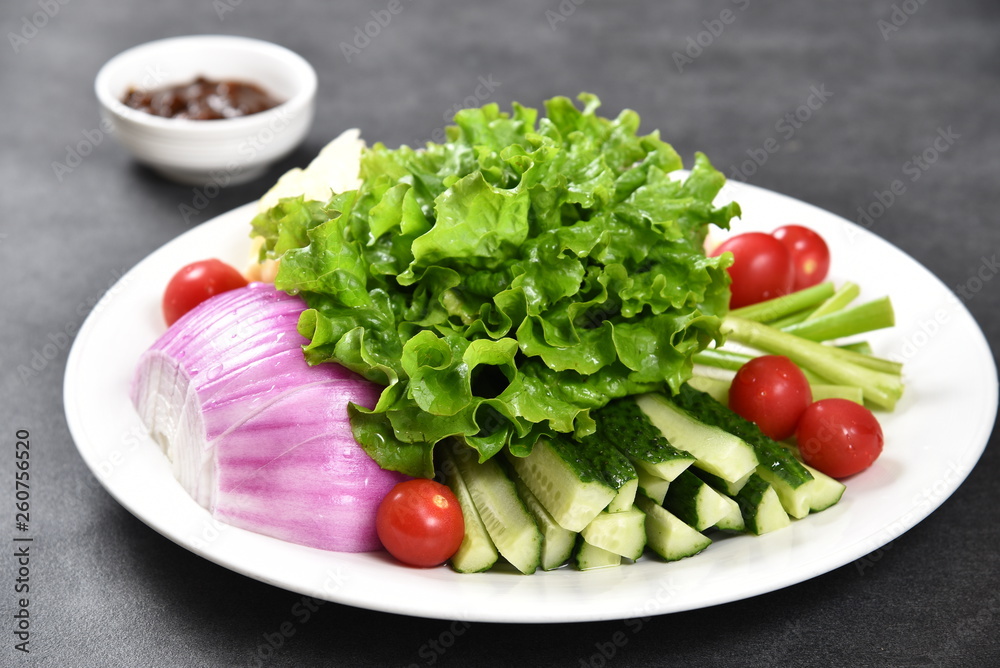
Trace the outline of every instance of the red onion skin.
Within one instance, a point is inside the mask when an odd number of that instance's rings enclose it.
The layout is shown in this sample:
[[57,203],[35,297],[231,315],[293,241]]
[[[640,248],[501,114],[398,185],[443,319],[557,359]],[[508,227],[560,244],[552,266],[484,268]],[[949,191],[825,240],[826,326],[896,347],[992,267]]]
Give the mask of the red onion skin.
[[267,284],[255,283],[211,298],[178,320],[142,357],[133,383],[132,400],[149,425],[156,401],[164,401],[150,385],[150,378],[165,375],[170,393],[193,392],[199,414],[190,421],[200,446],[212,450],[206,456],[207,483],[202,502],[215,517],[229,524],[284,540],[326,550],[354,552],[380,550],[374,522],[378,503],[397,482],[407,479],[405,475],[380,469],[352,437],[346,409],[349,401],[372,409],[383,388],[336,364],[307,365],[300,347],[308,341],[297,332],[298,316],[305,307],[301,299],[281,292]]

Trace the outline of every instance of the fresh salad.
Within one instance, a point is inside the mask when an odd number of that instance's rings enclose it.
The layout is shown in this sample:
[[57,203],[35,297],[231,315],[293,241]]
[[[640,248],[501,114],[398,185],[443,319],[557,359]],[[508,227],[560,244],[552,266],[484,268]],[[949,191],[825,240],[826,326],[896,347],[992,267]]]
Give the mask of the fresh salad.
[[547,100],[543,113],[515,104],[508,114],[494,104],[458,112],[444,142],[415,149],[363,146],[355,133],[339,137],[308,168],[285,175],[264,199],[250,229],[259,250],[249,277],[215,259],[184,267],[168,283],[163,302],[167,332],[141,359],[132,390],[134,404],[188,492],[219,519],[245,528],[322,549],[360,551],[384,548],[405,564],[479,573],[505,561],[523,574],[572,564],[583,570],[639,559],[648,551],[668,561],[693,556],[727,533],[764,534],[838,503],[846,478],[871,466],[884,444],[873,410],[892,410],[903,392],[900,364],[876,356],[858,335],[894,324],[888,297],[854,306],[860,287],[826,281],[831,256],[823,238],[805,226],[777,222],[773,233],[736,233],[718,246],[709,241],[712,227],[726,230],[741,213],[737,203],[714,203],[726,179],[699,153],[686,173],[676,152],[655,133],[639,135],[639,116],[627,109],[612,120],[597,115],[598,98],[583,94],[580,108],[566,97]]

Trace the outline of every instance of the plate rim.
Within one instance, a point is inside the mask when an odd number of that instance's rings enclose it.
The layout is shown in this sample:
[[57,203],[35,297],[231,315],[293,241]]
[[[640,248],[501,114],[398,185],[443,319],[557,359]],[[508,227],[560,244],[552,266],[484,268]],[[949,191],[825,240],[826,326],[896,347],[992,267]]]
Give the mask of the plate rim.
[[[564,623],[629,619],[620,605],[611,610],[580,608],[549,615],[543,610],[523,610],[528,616],[518,617],[482,609],[445,610],[438,605],[415,605],[404,596],[379,595],[374,600],[351,587],[330,592],[325,587],[307,586],[231,559],[228,550],[229,540],[201,545],[167,530],[123,492],[123,488],[102,476],[95,457],[98,452],[82,443],[88,435],[85,417],[74,410],[81,366],[88,352],[87,342],[106,311],[103,298],[88,315],[76,336],[69,354],[63,385],[63,399],[67,423],[76,448],[91,473],[117,502],[148,526],[184,548],[225,568],[273,586],[322,599],[371,610],[428,618],[507,623]],[[996,420],[998,391],[996,363],[982,328],[961,301],[955,303],[970,325],[978,350],[973,353],[990,361],[985,380],[985,415],[977,424],[966,459],[967,469],[940,494],[918,510],[904,513],[885,526],[900,526],[880,542],[867,535],[840,547],[824,559],[813,561],[811,568],[786,571],[782,576],[764,579],[735,596],[719,595],[702,601],[671,601],[657,609],[636,611],[654,614],[669,614],[742,600],[798,584],[846,565],[883,546],[920,522],[943,504],[961,485],[982,457]],[[722,192],[738,201],[743,191],[756,197],[778,198],[788,205],[835,220],[859,236],[872,238],[896,251],[918,268],[944,292],[950,294],[950,290],[938,277],[900,248],[866,229],[832,212],[781,193],[750,184],[728,182]],[[105,296],[114,295],[157,259],[172,253],[211,230],[226,225],[228,220],[243,217],[248,227],[256,202],[251,202],[230,210],[192,228],[152,251],[120,278]],[[345,553],[325,553],[233,527],[226,526],[225,535],[245,538],[269,552],[276,550],[306,555],[316,551],[338,563],[353,567],[358,559],[370,559],[379,553],[361,553],[362,557]],[[526,580],[547,578],[561,583],[569,572],[581,580],[593,574],[592,580],[600,581],[599,572],[583,573],[561,570],[537,574]],[[412,573],[411,569],[392,564],[395,574]],[[505,574],[461,575],[458,578],[479,578]],[[210,518],[208,511],[191,502],[195,509]],[[770,537],[752,537],[761,544]],[[659,564],[667,571],[673,564]],[[633,568],[625,566],[604,573]],[[417,577],[414,582],[422,583],[427,578]],[[359,572],[366,575],[369,568],[363,567]],[[430,582],[441,582],[441,578],[430,578]],[[387,561],[376,556],[375,562]],[[161,457],[159,447],[154,454]]]

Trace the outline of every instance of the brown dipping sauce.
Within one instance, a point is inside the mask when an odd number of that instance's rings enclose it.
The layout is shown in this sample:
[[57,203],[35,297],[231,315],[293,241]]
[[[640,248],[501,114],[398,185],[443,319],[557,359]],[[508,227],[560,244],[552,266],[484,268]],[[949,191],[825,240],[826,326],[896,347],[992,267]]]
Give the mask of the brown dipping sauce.
[[214,120],[238,117],[263,112],[281,103],[257,85],[239,81],[212,81],[200,76],[192,83],[146,91],[131,88],[122,100],[127,106],[157,116],[172,118],[198,120]]

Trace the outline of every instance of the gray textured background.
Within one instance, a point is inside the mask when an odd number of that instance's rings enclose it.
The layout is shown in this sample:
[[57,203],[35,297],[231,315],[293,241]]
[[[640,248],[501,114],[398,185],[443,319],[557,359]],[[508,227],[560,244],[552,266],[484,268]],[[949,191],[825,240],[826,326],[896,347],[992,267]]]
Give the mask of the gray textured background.
[[[608,115],[632,106],[687,158],[702,149],[727,173],[772,135],[779,118],[804,102],[811,87],[824,85],[834,96],[750,178],[752,183],[797,197],[851,219],[947,126],[961,137],[872,227],[952,286],[964,284],[1000,247],[997,212],[1000,165],[1000,4],[986,0],[907,0],[896,7],[916,11],[885,37],[877,22],[892,20],[893,2],[786,3],[756,1],[582,3],[552,29],[547,11],[559,13],[558,1],[463,3],[402,1],[404,10],[349,64],[338,47],[388,2],[240,2],[219,17],[221,3],[55,2],[17,0],[3,3],[0,84],[0,266],[3,276],[0,346],[0,542],[8,535],[14,430],[28,428],[33,437],[34,531],[32,655],[12,651],[13,559],[0,556],[0,666],[171,666],[254,665],[255,649],[288,618],[300,597],[234,574],[186,552],[133,518],[96,484],[74,449],[62,415],[61,384],[67,349],[27,381],[15,373],[49,337],[76,328],[101,292],[137,261],[193,225],[257,197],[284,168],[305,162],[332,136],[353,125],[390,145],[423,141],[444,124],[445,112],[475,91],[480,75],[500,82],[489,101],[536,105],[549,96],[597,92]],[[654,619],[637,634],[620,622],[526,627],[474,624],[442,656],[428,649],[430,640],[447,639],[450,625],[325,604],[264,665],[394,666],[399,665],[599,665],[998,665],[1000,611],[1000,487],[995,476],[1000,457],[993,442],[967,482],[931,517],[872,556],[869,569],[849,565],[803,584],[742,602]],[[120,146],[105,140],[74,170],[58,181],[51,166],[100,122],[91,86],[100,64],[127,47],[159,37],[208,32],[239,34],[281,42],[309,59],[320,73],[318,118],[304,147],[261,180],[227,190],[190,223],[178,211],[192,200],[192,189],[167,183],[132,162]],[[966,302],[991,342],[998,341],[1000,282],[993,281]],[[728,7],[736,18],[680,73],[672,57]],[[16,51],[9,38],[48,5],[59,10]],[[627,641],[606,664],[594,653],[620,630]]]

